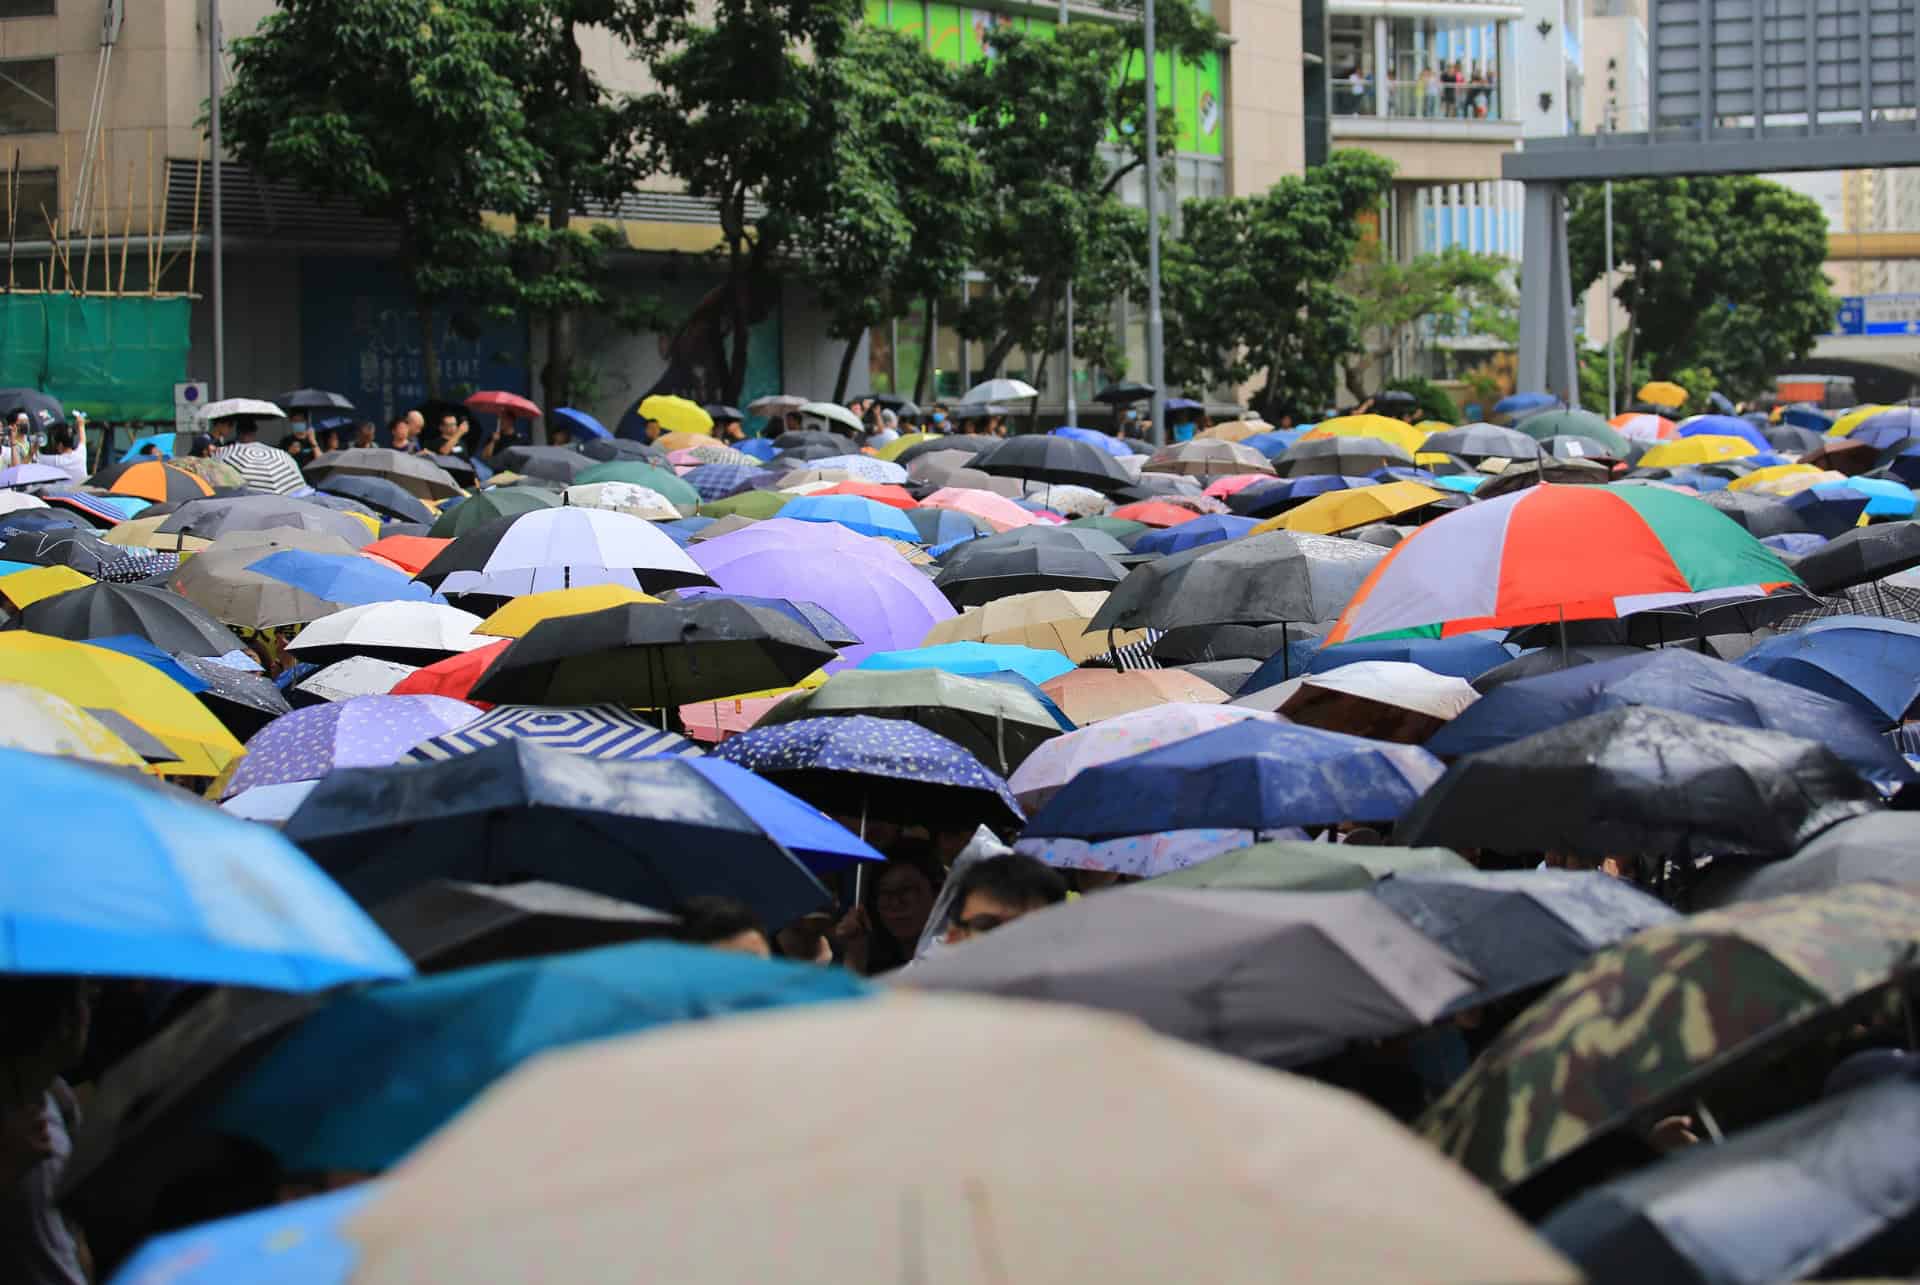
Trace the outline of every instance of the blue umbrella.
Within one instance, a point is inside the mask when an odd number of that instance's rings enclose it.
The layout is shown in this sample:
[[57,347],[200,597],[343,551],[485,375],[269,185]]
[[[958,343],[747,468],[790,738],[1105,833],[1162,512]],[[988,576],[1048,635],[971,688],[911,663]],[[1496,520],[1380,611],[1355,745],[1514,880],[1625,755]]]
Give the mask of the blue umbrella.
[[1894,445],[1882,458],[1881,470],[1911,485],[1920,482],[1920,438],[1913,438]]
[[1709,414],[1693,417],[1678,426],[1676,436],[1681,438],[1702,435],[1726,436],[1739,438],[1748,442],[1763,453],[1772,451],[1771,445],[1753,425],[1734,416]]
[[1835,486],[1824,492],[1811,488],[1786,498],[1783,502],[1797,517],[1801,525],[1808,531],[1826,539],[1834,538],[1857,526],[1860,516],[1869,509],[1872,497],[1855,487]]
[[670,534],[689,539],[720,519],[705,515],[696,515],[654,524],[660,529]]
[[998,682],[1019,688],[1034,699],[1053,719],[1063,732],[1077,731],[1079,725],[1072,721],[1044,689],[1024,675],[1008,670],[999,670],[971,675],[984,681]]
[[324,554],[284,548],[247,565],[246,570],[290,585],[323,600],[348,607],[397,600],[435,601],[431,588],[391,568],[357,555]]
[[801,863],[683,757],[597,760],[516,737],[446,762],[333,771],[288,821],[285,832],[362,900],[374,904],[432,878],[453,878],[494,882],[545,879],[664,910],[694,896],[728,896],[743,901],[775,929],[828,904],[830,897]]
[[1891,790],[1914,779],[1914,774],[1894,748],[1851,705],[1758,672],[1685,650],[1661,650],[1512,681],[1486,694],[1427,740],[1426,747],[1437,756],[1455,757],[1501,746],[1581,717],[1631,705],[1649,705],[1731,725],[1777,731],[1824,743],[1866,779]]
[[1865,441],[1883,448],[1897,445],[1914,436],[1920,436],[1920,408],[1909,406],[1896,406],[1873,415],[1853,426],[1846,435],[1847,439]]
[[497,1081],[542,1052],[697,1019],[865,996],[868,985],[846,971],[661,942],[638,942],[584,951],[513,960],[367,989],[336,999],[304,1022],[225,1094],[208,1121],[214,1130],[260,1141],[291,1171],[388,1169]]
[[1828,537],[1810,532],[1787,532],[1761,538],[1761,544],[1792,557],[1800,557],[1817,549],[1828,543]]
[[1252,517],[1217,515],[1204,516],[1169,528],[1147,531],[1134,540],[1132,551],[1136,553],[1172,554],[1202,545],[1234,539],[1246,534],[1259,522]]
[[710,502],[735,494],[749,486],[763,471],[757,467],[748,465],[719,463],[698,466],[681,475],[683,481],[692,486],[703,501]]
[[1558,407],[1563,404],[1560,399],[1552,394],[1540,392],[1520,392],[1508,396],[1495,403],[1492,413],[1510,415],[1525,412]]
[[992,527],[971,515],[944,508],[923,508],[905,511],[907,518],[919,533],[919,542],[926,545],[950,548],[965,541],[996,534]]
[[1764,641],[1740,658],[1737,665],[1842,701],[1863,713],[1878,728],[1898,723],[1920,695],[1920,625],[1877,617],[1847,615],[1820,619],[1794,632]]
[[1365,488],[1379,484],[1373,478],[1331,474],[1313,474],[1300,477],[1282,478],[1254,484],[1228,497],[1227,502],[1229,509],[1236,514],[1261,518],[1272,516],[1290,506],[1331,491]]
[[345,1285],[359,1259],[359,1247],[345,1236],[342,1225],[381,1191],[377,1183],[366,1183],[157,1236],[124,1263],[110,1285],[237,1285],[241,1282],[273,1282],[277,1285]]
[[1478,490],[1489,479],[1486,475],[1476,474],[1457,474],[1436,476],[1426,483],[1440,489],[1470,494]]
[[1512,659],[1518,652],[1490,634],[1469,633],[1441,639],[1425,638],[1382,639],[1323,646],[1317,637],[1293,641],[1285,650],[1269,658],[1242,686],[1238,695],[1245,696],[1291,678],[1334,669],[1357,662],[1386,660],[1412,663],[1440,675],[1471,679]]
[[857,715],[806,719],[755,728],[721,742],[711,754],[767,777],[834,815],[896,818],[923,823],[1015,822],[1024,815],[1003,781],[957,743],[908,721]]
[[781,509],[780,517],[799,521],[838,524],[863,535],[890,537],[913,543],[919,540],[918,532],[902,511],[891,506],[858,495],[810,495],[795,499]]
[[1276,458],[1294,445],[1308,430],[1304,427],[1299,428],[1275,430],[1250,436],[1242,440],[1240,444],[1252,448],[1271,460]]
[[1091,444],[1117,457],[1131,455],[1131,448],[1111,435],[1102,431],[1072,426],[1062,426],[1051,430],[1052,434]]
[[333,473],[316,485],[316,491],[353,500],[375,511],[377,515],[392,517],[403,521],[432,523],[437,515],[416,497],[389,478]]
[[1780,418],[1781,423],[1810,430],[1823,435],[1832,427],[1833,420],[1821,412],[1810,408],[1794,407],[1783,411]]
[[729,762],[708,757],[690,760],[691,766],[758,822],[815,873],[830,873],[863,861],[884,861],[884,855],[824,813],[768,780]]
[[1249,719],[1145,752],[1084,769],[1048,801],[1023,832],[1027,838],[1064,837],[1097,840],[1178,830],[1224,828],[1260,831],[1347,821],[1393,821],[1442,775],[1442,764],[1424,749],[1263,719]]
[[0,770],[17,790],[9,818],[10,841],[34,859],[11,862],[0,907],[0,972],[144,977],[300,991],[321,989],[349,981],[411,975],[405,956],[310,862],[272,830],[235,819],[169,788],[68,760],[0,749]]
[[109,636],[84,640],[86,645],[104,648],[134,657],[152,666],[193,694],[197,695],[209,689],[209,684],[185,668],[175,657],[146,638],[130,634]]
[[1688,486],[1702,492],[1707,492],[1728,489],[1731,478],[1718,474],[1705,472],[1697,468],[1688,467],[1672,471],[1666,480],[1676,485]]
[[734,448],[763,462],[770,461],[778,455],[779,451],[772,440],[764,438],[749,438],[733,444]]
[[1916,509],[1916,498],[1914,492],[1902,483],[1890,479],[1855,476],[1840,482],[1818,483],[1807,490],[1824,497],[1834,497],[1860,493],[1868,497],[1864,512],[1869,516],[1912,517]]
[[42,493],[42,498],[50,504],[63,506],[99,519],[110,526],[138,515],[154,503],[141,497],[118,495],[97,495],[65,490],[51,490]]
[[150,445],[155,447],[159,458],[172,459],[177,434],[173,431],[166,432],[148,435],[134,440],[120,458],[120,463],[130,462],[140,457],[143,448]]
[[572,408],[563,407],[552,412],[551,417],[572,431],[577,438],[602,439],[610,438],[614,435],[599,421],[587,412]]
[[935,669],[962,675],[981,675],[999,671],[1012,671],[1038,685],[1073,670],[1074,662],[1058,652],[1021,646],[965,641],[901,650],[872,653],[859,663],[858,668],[872,670]]

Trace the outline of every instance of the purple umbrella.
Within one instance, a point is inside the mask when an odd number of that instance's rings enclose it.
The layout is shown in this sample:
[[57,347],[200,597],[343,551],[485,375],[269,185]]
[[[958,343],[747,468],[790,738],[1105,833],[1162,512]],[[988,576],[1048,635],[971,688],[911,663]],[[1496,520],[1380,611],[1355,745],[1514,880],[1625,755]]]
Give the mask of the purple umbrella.
[[805,600],[819,604],[846,624],[862,643],[842,650],[840,659],[825,666],[829,671],[856,665],[872,652],[917,647],[933,625],[956,615],[955,609],[926,577],[883,541],[859,535],[836,524],[772,518],[737,532],[691,546],[689,551],[720,587],[731,594]]
[[295,710],[272,721],[246,741],[247,753],[223,791],[223,799],[260,786],[322,778],[335,768],[387,766],[399,761],[415,744],[473,722],[481,714],[468,703],[436,695],[370,695]]
[[71,482],[69,475],[61,469],[35,462],[0,469],[0,489],[4,489],[50,482]]

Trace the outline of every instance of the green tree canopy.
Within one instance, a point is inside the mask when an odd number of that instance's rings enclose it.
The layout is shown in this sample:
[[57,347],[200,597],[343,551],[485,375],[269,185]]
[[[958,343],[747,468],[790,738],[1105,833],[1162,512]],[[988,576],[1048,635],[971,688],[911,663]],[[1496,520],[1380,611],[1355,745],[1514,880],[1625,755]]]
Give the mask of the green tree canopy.
[[[1614,261],[1623,278],[1613,292],[1630,318],[1626,363],[1633,367],[1642,355],[1655,378],[1671,378],[1686,368],[1712,369],[1729,397],[1747,397],[1762,391],[1780,371],[1808,355],[1815,338],[1832,327],[1836,304],[1822,271],[1827,252],[1827,222],[1815,201],[1773,182],[1750,176],[1634,180],[1614,184]],[[1575,186],[1569,212],[1570,270],[1576,294],[1602,278],[1605,259],[1604,198],[1601,184]]]
[[1473,331],[1481,314],[1510,308],[1513,301],[1509,277],[1510,264],[1501,258],[1452,247],[1437,253],[1424,253],[1402,263],[1378,253],[1360,255],[1342,278],[1342,288],[1355,305],[1355,322],[1363,337],[1362,345],[1343,365],[1348,392],[1357,399],[1368,397],[1374,373],[1387,357],[1407,343],[1420,323],[1432,318],[1443,335]]

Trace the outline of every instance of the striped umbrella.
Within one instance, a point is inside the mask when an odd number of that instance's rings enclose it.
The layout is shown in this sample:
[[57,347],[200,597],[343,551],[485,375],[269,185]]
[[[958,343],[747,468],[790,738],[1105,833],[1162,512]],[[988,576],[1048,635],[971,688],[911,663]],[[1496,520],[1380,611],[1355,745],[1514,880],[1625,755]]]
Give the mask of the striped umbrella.
[[688,739],[653,726],[622,707],[611,704],[576,706],[537,706],[503,704],[472,722],[422,741],[410,750],[403,761],[427,762],[451,759],[512,739],[536,741],[545,746],[598,759],[627,759],[663,755],[699,755],[704,752]]
[[1755,595],[1800,581],[1779,558],[1732,519],[1697,499],[1652,487],[1613,488],[1544,484],[1447,514],[1419,529],[1391,551],[1362,586],[1325,640],[1329,644],[1380,636],[1450,636],[1479,630],[1567,620],[1613,618],[1641,610],[1713,598]]
[[279,494],[290,494],[306,486],[306,479],[292,456],[283,450],[257,442],[230,444],[216,451],[214,455],[236,469],[249,487]]

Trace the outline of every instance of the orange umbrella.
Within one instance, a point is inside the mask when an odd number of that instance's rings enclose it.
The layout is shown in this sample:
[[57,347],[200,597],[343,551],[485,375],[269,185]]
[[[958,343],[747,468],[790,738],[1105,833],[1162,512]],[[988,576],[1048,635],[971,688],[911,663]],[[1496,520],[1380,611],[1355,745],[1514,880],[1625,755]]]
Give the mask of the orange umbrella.
[[413,535],[394,535],[377,540],[361,548],[359,554],[389,563],[410,575],[416,575],[422,570],[451,543],[450,539]]
[[1143,709],[1170,703],[1225,704],[1228,694],[1192,674],[1177,670],[1146,670],[1120,671],[1098,668],[1079,668],[1042,683],[1042,689],[1078,727]]
[[156,460],[143,460],[114,469],[109,475],[96,475],[95,484],[105,484],[111,493],[147,499],[155,503],[176,502],[213,495],[213,489],[204,479],[183,469]]
[[1190,509],[1162,500],[1150,500],[1127,505],[1113,510],[1109,516],[1115,519],[1137,521],[1153,527],[1165,528],[1192,520],[1200,515]]
[[874,483],[856,480],[851,480],[835,484],[813,494],[822,496],[833,495],[851,495],[865,498],[900,509],[910,509],[918,507],[918,503],[908,491],[899,485]]

